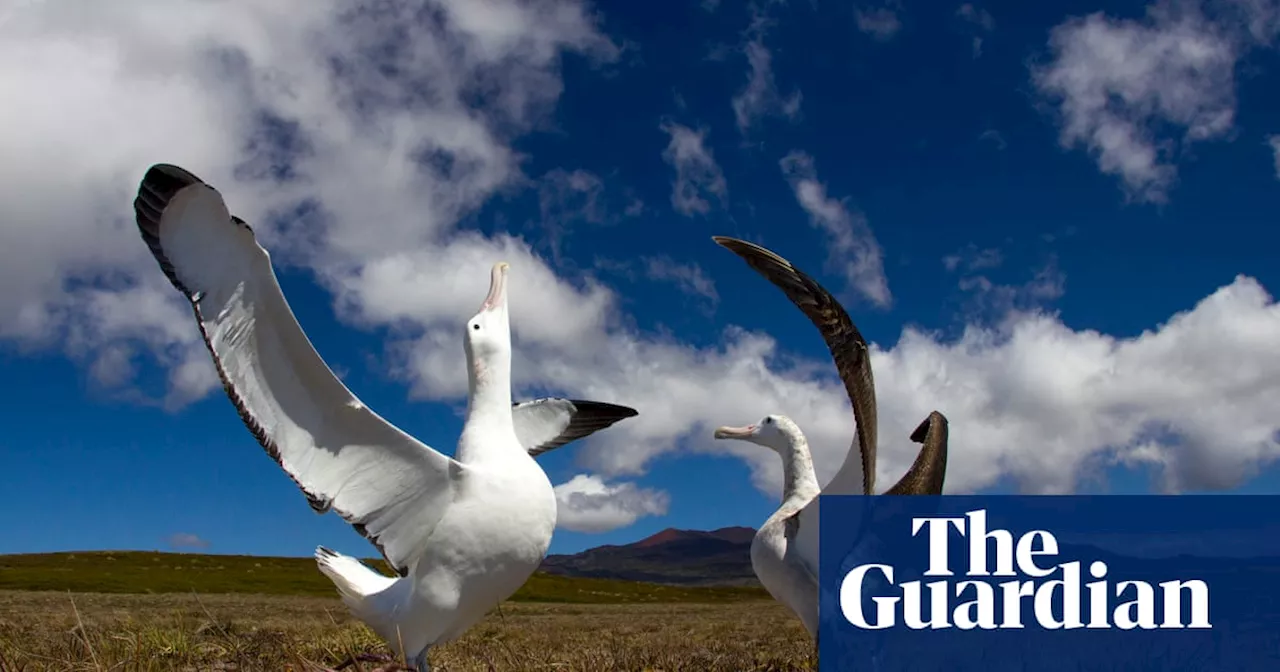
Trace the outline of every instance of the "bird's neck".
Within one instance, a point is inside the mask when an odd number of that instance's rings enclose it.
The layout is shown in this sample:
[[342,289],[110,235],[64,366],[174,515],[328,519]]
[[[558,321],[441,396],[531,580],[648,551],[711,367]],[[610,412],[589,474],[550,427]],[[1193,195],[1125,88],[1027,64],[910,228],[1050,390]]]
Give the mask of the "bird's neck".
[[510,353],[497,353],[482,357],[474,357],[468,351],[469,395],[465,422],[456,457],[459,462],[469,462],[495,455],[509,455],[513,447],[520,447],[514,439],[510,366]]
[[821,489],[818,483],[807,442],[805,439],[789,439],[789,449],[782,451],[784,478],[783,503],[792,500],[800,500],[807,501],[813,497],[818,495]]

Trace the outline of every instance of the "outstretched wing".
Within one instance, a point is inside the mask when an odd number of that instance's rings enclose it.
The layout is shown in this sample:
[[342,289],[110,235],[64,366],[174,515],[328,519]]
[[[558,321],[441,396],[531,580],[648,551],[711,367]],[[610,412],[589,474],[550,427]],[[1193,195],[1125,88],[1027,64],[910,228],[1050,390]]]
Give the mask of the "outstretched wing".
[[627,418],[636,416],[638,412],[632,408],[601,402],[555,398],[542,398],[513,404],[512,413],[517,438],[531,456],[536,456],[597,432]]
[[943,487],[947,460],[948,422],[941,413],[934,411],[926,419],[912,434],[910,438],[914,442],[923,444],[912,466],[898,482],[883,494],[900,495],[941,495]]
[[713,236],[714,241],[744,259],[750,266],[780,289],[806,315],[819,331],[830,351],[851,403],[856,423],[855,441],[860,453],[863,478],[863,494],[874,494],[877,439],[876,397],[867,344],[841,304],[815,280],[772,251],[752,243],[724,236]]
[[400,575],[406,575],[454,496],[454,479],[465,467],[411,437],[362,404],[326,366],[298,324],[279,287],[267,251],[258,244],[250,227],[241,219],[231,216],[219,192],[185,169],[158,163],[144,175],[134,205],[138,229],[166,276],[191,302],[198,324],[228,396],[248,429],[273,459],[295,481],[317,513],[333,509],[376,546]]

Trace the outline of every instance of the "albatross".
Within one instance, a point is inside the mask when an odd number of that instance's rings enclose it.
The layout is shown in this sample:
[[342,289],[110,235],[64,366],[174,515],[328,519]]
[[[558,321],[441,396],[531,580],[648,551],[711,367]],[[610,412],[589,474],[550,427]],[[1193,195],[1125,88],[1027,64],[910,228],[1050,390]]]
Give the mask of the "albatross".
[[[714,438],[749,441],[777,452],[783,461],[784,485],[781,505],[757,531],[750,550],[753,569],[770,594],[798,615],[812,638],[817,639],[819,610],[818,573],[818,546],[819,495],[874,495],[877,448],[876,399],[867,343],[840,303],[818,282],[769,249],[738,239],[715,235],[712,240],[744,259],[752,268],[775,285],[815,324],[828,347],[852,405],[855,423],[855,437],[840,469],[826,487],[819,487],[807,440],[798,425],[785,415],[772,414],[751,425],[741,427],[725,426],[715,429]],[[948,423],[942,414],[934,410],[911,434],[911,441],[923,444],[910,470],[883,495],[941,495],[946,468]]]
[[557,519],[557,501],[550,481],[533,457],[638,414],[631,407],[551,397],[513,404],[506,262],[492,266],[489,291],[477,313],[466,322],[463,341],[469,385],[466,419],[453,458],[440,453],[383,419],[354,396],[321,359],[296,320],[281,291],[268,254],[245,221],[230,214],[220,193],[184,168],[157,163],[144,174],[134,203],[137,226],[164,274],[188,300],[226,393],[246,426],[271,458],[292,478],[316,513],[336,512],[377,548],[398,576],[384,576],[355,559],[319,546],[314,554],[320,570],[332,580],[347,608],[421,672],[428,671],[428,649],[458,637],[524,583],[545,557]]

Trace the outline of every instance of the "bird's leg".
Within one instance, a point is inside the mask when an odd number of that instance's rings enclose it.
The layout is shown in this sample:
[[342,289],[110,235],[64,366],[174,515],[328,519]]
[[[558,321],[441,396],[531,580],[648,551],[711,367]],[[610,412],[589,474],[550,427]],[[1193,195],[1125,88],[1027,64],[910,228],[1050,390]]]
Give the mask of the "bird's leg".
[[428,662],[428,657],[429,647],[425,647],[415,658],[414,661],[416,672],[430,672],[430,666]]

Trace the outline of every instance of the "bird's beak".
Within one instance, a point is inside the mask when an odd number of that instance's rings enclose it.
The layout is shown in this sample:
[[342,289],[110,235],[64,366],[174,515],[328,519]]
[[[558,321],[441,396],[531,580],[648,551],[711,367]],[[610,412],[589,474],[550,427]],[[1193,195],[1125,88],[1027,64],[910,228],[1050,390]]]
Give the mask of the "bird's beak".
[[491,310],[501,306],[505,308],[506,302],[506,276],[509,265],[507,262],[498,262],[492,269],[490,290],[481,307],[481,311]]
[[755,424],[741,427],[722,426],[715,430],[714,435],[714,439],[745,439],[753,435],[756,429]]

